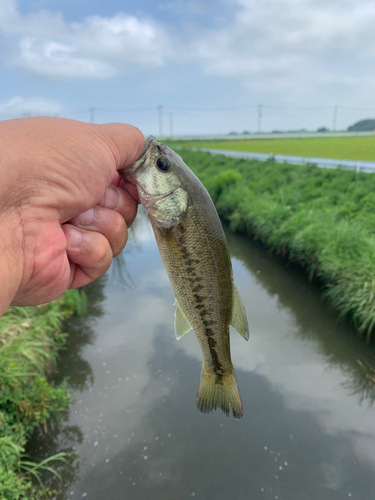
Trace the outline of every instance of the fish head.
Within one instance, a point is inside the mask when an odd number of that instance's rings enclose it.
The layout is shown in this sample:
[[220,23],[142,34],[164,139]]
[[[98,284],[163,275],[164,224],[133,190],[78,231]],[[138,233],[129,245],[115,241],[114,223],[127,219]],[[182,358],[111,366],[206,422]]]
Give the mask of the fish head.
[[157,227],[169,228],[179,223],[182,219],[187,209],[189,201],[189,196],[185,186],[186,169],[190,172],[188,168],[184,163],[179,155],[163,144],[156,141],[152,135],[147,140],[141,157],[123,172],[119,172],[122,177],[134,183],[137,187],[139,198],[141,203],[146,209],[153,225]]

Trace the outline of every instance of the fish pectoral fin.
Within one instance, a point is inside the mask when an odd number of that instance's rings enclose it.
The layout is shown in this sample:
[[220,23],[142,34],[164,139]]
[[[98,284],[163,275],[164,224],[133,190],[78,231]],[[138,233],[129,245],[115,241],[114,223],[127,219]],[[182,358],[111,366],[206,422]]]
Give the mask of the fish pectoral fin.
[[250,339],[249,338],[249,331],[247,319],[245,309],[242,301],[238,291],[235,285],[233,283],[233,303],[231,321],[230,323],[235,330],[246,340]]
[[176,299],[175,321],[174,323],[175,331],[175,335],[177,340],[178,340],[184,335],[192,329],[192,328],[181,309]]

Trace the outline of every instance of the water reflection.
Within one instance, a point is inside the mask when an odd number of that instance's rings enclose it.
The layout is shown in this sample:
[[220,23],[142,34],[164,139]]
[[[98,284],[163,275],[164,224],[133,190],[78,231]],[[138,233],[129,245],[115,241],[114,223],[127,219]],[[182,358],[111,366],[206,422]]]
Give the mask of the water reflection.
[[349,326],[337,322],[314,288],[295,269],[287,269],[264,251],[244,238],[228,233],[237,284],[248,312],[251,336],[248,344],[235,332],[231,338],[233,357],[245,411],[244,418],[239,422],[218,412],[208,416],[199,414],[194,405],[201,367],[201,355],[195,336],[191,334],[176,342],[173,331],[173,295],[149,227],[141,215],[122,259],[132,280],[131,287],[119,280],[115,266],[91,297],[93,315],[70,324],[70,344],[60,363],[58,379],[67,377],[77,399],[65,424],[59,428],[57,434],[34,444],[34,449],[43,444],[43,453],[76,447],[80,457],[64,472],[64,482],[56,499],[143,499],[151,497],[156,499],[198,497],[206,499],[272,499],[305,500],[354,498],[362,500],[370,499],[375,486],[375,413],[371,405],[374,398],[374,386],[363,374],[374,364],[374,348],[355,338]]
[[305,275],[297,268],[293,266],[285,266],[284,262],[267,254],[267,250],[243,237],[238,237],[226,228],[226,234],[231,251],[231,255],[240,261],[251,273],[259,284],[267,291],[268,295],[277,299],[279,307],[292,312],[294,325],[293,334],[298,337],[313,342],[316,348],[330,366],[338,366],[346,376],[343,385],[350,394],[357,394],[360,403],[365,402],[371,405],[375,402],[375,385],[373,380],[375,372],[375,350],[373,345],[366,344],[362,338],[358,338],[354,328],[346,322],[338,320],[335,312],[331,311],[327,303],[322,300],[320,291],[317,284],[313,285],[307,282]]

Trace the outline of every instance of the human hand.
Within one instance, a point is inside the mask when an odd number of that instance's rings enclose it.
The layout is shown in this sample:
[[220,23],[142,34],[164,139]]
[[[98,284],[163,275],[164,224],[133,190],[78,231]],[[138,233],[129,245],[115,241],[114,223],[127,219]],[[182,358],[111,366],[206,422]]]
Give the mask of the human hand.
[[9,305],[35,305],[50,301],[62,294],[68,288],[76,288],[89,283],[103,274],[109,267],[113,257],[121,252],[127,242],[127,229],[134,220],[137,209],[137,196],[135,187],[120,178],[116,171],[130,165],[141,153],[144,146],[144,138],[139,130],[129,125],[121,124],[96,125],[60,118],[39,117],[0,121],[0,316]]

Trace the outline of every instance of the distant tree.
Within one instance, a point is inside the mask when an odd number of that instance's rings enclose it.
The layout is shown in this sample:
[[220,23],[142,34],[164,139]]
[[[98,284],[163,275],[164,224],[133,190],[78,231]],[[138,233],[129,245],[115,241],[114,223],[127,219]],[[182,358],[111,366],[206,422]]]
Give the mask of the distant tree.
[[357,122],[351,126],[349,126],[347,130],[350,132],[371,131],[375,130],[375,119],[364,119]]
[[246,130],[244,131],[243,131],[242,135],[250,135],[250,132]]
[[323,127],[318,128],[317,131],[318,133],[322,133],[329,132],[329,129],[323,126]]
[[237,132],[232,131],[228,133],[230,134],[228,135],[238,135]]

